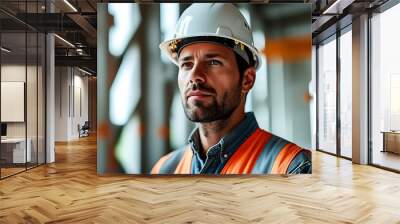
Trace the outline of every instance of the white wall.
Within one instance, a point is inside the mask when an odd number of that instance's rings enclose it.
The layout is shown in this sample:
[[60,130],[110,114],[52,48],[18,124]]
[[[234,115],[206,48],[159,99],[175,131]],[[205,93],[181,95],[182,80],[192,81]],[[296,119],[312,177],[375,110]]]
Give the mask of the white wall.
[[[74,78],[74,84],[75,90],[74,94],[75,104],[74,108],[75,112],[74,115],[75,115],[72,120],[72,126],[71,135],[77,137],[78,137],[79,133],[77,128],[78,124],[83,125],[85,121],[88,121],[88,76],[82,77],[80,72],[77,76],[75,72]],[[79,103],[79,99],[80,101],[80,106]],[[81,109],[81,111],[78,110]],[[76,72],[77,70],[74,71]]]
[[[26,69],[25,65],[2,65],[1,68],[1,81],[5,82],[10,81],[16,81],[25,82]],[[9,122],[11,123],[7,123],[7,137],[25,137],[25,123],[23,122]],[[28,71],[32,69],[32,67],[28,67]],[[8,108],[1,108],[1,110],[5,110]]]
[[56,141],[67,141],[79,138],[78,128],[78,124],[83,125],[88,119],[88,77],[82,75],[85,75],[75,68],[69,67],[56,67],[56,76],[55,107],[55,127],[56,125],[55,138]]
[[67,123],[69,114],[68,109],[69,106],[68,103],[69,98],[68,93],[68,87],[70,83],[68,73],[68,67],[56,67],[55,70],[55,141],[68,141],[68,127]]
[[[13,65],[1,65],[1,82],[13,82],[17,81],[26,83],[25,77],[26,75],[26,70],[28,74],[28,83],[29,87],[27,89],[27,105],[29,108],[27,112],[28,128],[28,137],[30,137],[29,134],[34,132],[36,136],[36,121],[37,117],[36,112],[37,101],[36,96],[36,80],[32,78],[32,75],[36,76],[36,66],[29,66],[25,67],[25,65]],[[7,122],[7,137],[25,137],[25,122]],[[7,110],[7,108],[1,108],[1,110]],[[40,108],[43,105],[39,105]],[[38,71],[41,72],[41,69]]]
[[[43,81],[44,76],[41,65],[37,67],[32,65],[25,66],[25,64],[5,64],[1,66],[1,82],[22,82],[26,83],[26,105],[21,108],[23,113],[27,113],[26,121],[20,122],[7,122],[7,137],[12,138],[24,138],[26,134],[28,139],[30,139],[32,155],[32,161],[36,162],[36,158],[39,158],[39,163],[44,163],[44,146],[45,148],[44,136],[45,132],[44,127],[45,123],[44,116],[44,79]],[[8,107],[0,109],[4,112],[3,110],[13,110]],[[7,98],[7,95],[2,95],[2,98]],[[37,157],[37,152],[40,155]]]

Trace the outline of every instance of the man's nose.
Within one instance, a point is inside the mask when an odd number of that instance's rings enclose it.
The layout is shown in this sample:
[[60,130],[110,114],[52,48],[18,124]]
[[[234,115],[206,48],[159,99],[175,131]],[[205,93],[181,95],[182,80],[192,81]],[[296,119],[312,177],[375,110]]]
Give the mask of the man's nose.
[[189,77],[190,84],[191,83],[204,83],[206,80],[206,72],[204,68],[201,63],[196,63],[192,66],[194,66],[190,72]]

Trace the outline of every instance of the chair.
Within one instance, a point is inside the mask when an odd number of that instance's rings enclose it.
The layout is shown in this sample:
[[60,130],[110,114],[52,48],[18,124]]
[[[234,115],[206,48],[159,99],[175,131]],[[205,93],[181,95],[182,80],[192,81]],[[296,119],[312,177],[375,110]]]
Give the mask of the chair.
[[80,125],[78,124],[79,138],[82,137],[87,137],[89,135],[89,131],[90,127],[89,121],[85,121],[85,122],[80,128]]

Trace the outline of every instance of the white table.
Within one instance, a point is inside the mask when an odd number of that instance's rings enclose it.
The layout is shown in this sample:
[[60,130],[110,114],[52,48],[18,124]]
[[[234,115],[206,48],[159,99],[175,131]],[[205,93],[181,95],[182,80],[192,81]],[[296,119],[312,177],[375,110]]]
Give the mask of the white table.
[[25,138],[8,138],[4,139],[1,139],[2,148],[2,152],[6,150],[3,150],[3,147],[7,147],[6,151],[9,147],[13,147],[12,150],[13,163],[20,163],[31,162],[31,148],[32,142],[30,138],[27,138],[27,146],[26,155],[25,152]]

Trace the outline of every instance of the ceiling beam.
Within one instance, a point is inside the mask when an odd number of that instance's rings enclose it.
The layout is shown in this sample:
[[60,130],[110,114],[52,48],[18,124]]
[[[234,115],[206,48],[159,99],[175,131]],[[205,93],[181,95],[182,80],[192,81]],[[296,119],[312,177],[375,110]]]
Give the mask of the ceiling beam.
[[72,20],[86,32],[92,39],[96,40],[97,36],[97,32],[96,28],[93,27],[82,15],[78,14],[68,14],[67,16]]
[[95,57],[85,56],[55,56],[55,65],[58,66],[76,66],[87,67],[91,69],[92,71],[96,71],[97,65],[97,60]]

